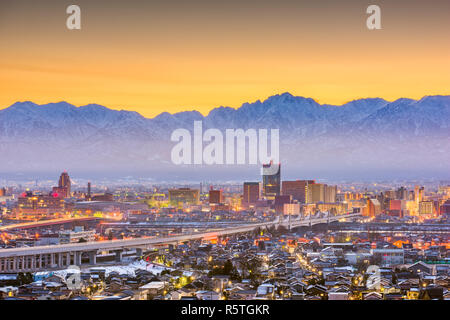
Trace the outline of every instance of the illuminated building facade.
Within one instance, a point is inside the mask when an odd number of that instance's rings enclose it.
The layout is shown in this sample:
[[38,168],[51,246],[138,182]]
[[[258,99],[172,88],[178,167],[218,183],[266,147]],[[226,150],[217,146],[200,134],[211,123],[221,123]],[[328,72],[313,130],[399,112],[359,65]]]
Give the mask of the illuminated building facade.
[[58,187],[54,187],[53,189],[53,193],[55,193],[64,198],[66,198],[71,196],[71,181],[69,176],[67,172],[65,170],[60,176],[58,184]]
[[345,213],[349,211],[349,207],[348,203],[317,203],[316,205],[316,209],[321,212],[328,212],[333,215],[340,215]]
[[169,189],[169,202],[173,205],[177,206],[181,204],[186,204],[197,205],[199,202],[199,190],[197,189],[183,188],[180,188],[176,189]]
[[306,203],[306,197],[307,187],[309,184],[313,184],[316,182],[313,180],[297,180],[295,181],[283,181],[282,184],[282,195],[288,195],[292,196],[292,199],[302,203]]
[[329,186],[325,184],[319,184],[315,183],[313,184],[307,184],[306,189],[306,203],[316,203],[320,202],[329,203],[335,203],[337,199],[337,186]]
[[223,194],[222,190],[215,190],[211,189],[209,192],[209,203],[212,204],[218,204],[223,203]]
[[391,199],[390,201],[389,199],[389,208],[387,212],[389,214],[387,215],[401,217],[403,216],[402,207],[402,200],[395,199]]
[[283,214],[286,215],[299,215],[300,213],[300,207],[301,207],[299,203],[285,203],[283,206]]
[[55,193],[51,193],[50,195],[34,195],[32,192],[28,191],[21,195],[18,199],[18,203],[15,209],[15,219],[32,220],[36,220],[46,218],[55,218],[65,213],[65,203],[63,198]]
[[271,161],[270,164],[263,164],[263,196],[270,200],[274,200],[277,195],[278,197],[281,193],[281,164],[274,164]]
[[245,207],[249,205],[254,204],[259,200],[260,196],[260,183],[256,182],[244,182],[243,189],[243,196],[242,203]]
[[307,188],[306,203],[310,203],[325,202],[325,185],[323,184],[311,184],[307,186]]
[[434,206],[433,201],[423,201],[419,202],[419,215],[433,215],[434,211],[433,208]]
[[424,187],[415,186],[414,193],[414,199],[417,204],[418,204],[423,200],[424,194]]
[[362,193],[346,192],[345,191],[344,200],[347,201],[356,200],[360,200],[364,198],[364,195]]
[[378,199],[367,199],[367,204],[364,213],[365,216],[374,217],[380,214],[381,214],[381,205]]
[[331,186],[325,185],[324,188],[324,197],[325,203],[334,203],[336,202],[337,190],[337,186]]

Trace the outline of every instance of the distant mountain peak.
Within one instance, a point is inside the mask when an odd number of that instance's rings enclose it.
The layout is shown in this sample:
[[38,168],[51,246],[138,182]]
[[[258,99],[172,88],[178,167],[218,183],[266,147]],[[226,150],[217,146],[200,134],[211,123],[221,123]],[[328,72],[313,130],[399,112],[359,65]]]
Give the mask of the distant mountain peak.
[[317,102],[313,99],[300,96],[295,96],[288,92],[283,92],[285,93],[273,95],[269,97],[264,101],[261,103],[271,102],[271,103],[275,102],[284,103],[293,103],[307,101],[307,102],[317,104]]
[[[412,172],[429,168],[447,175],[450,158],[449,126],[450,120],[450,96],[427,96],[418,101],[404,98],[391,102],[378,98],[369,98],[354,100],[340,106],[322,105],[310,98],[298,97],[286,92],[269,97],[263,101],[242,104],[240,108],[220,107],[214,109],[205,117],[198,111],[186,111],[173,114],[164,112],[153,118],[145,118],[137,112],[111,109],[97,104],[90,104],[79,107],[63,102],[39,105],[29,101],[18,102],[0,112],[0,167],[6,170],[53,170],[57,167],[81,170],[86,169],[99,170],[110,169],[115,171],[132,168],[138,170],[152,168],[162,171],[161,166],[170,165],[171,132],[178,128],[192,129],[194,120],[204,120],[204,128],[233,129],[263,128],[280,130],[280,157],[286,168],[297,166],[307,171],[314,167],[318,170],[348,170],[351,174],[356,167],[365,172],[371,172],[375,175],[382,170],[402,169]],[[181,168],[170,168],[182,173]]]
[[31,101],[18,101],[6,109],[12,108],[29,107],[34,107],[39,105]]
[[97,104],[91,103],[93,104],[89,104],[78,107],[81,109],[93,109],[106,110],[110,110],[110,109],[104,106]]

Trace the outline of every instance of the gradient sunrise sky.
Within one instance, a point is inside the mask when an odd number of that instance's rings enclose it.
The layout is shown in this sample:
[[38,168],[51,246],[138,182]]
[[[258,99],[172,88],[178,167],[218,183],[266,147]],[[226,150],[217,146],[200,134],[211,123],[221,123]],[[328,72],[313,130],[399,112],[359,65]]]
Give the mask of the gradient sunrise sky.
[[[357,98],[381,97],[391,101],[401,97],[420,98],[426,95],[450,94],[450,0],[392,0],[386,1],[334,0],[218,1],[162,0],[158,1],[70,0],[2,0],[0,4],[0,108],[5,108],[17,101],[30,100],[37,103],[65,101],[78,105],[97,103],[116,109],[134,110],[150,118],[164,111],[173,112],[195,109],[205,114],[210,110],[221,105],[235,107],[282,92],[313,98],[320,103],[341,104]],[[71,4],[80,5],[82,12],[82,31],[66,30],[66,7]],[[372,3],[382,8],[382,30],[369,31],[366,27],[366,8]]]

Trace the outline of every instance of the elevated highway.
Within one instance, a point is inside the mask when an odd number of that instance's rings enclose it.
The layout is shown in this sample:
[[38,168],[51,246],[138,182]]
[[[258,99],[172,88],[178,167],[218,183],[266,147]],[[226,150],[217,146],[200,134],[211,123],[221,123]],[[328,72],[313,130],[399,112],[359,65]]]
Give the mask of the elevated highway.
[[62,225],[77,222],[86,222],[98,220],[101,220],[101,218],[93,217],[75,217],[73,218],[66,218],[46,220],[28,222],[9,224],[0,226],[0,232],[29,229],[51,226],[56,225]]
[[43,246],[20,248],[4,249],[0,250],[0,272],[31,272],[66,267],[70,265],[81,265],[83,260],[89,259],[89,264],[95,264],[97,253],[107,251],[116,253],[116,261],[120,262],[123,250],[135,249],[138,256],[141,255],[144,250],[148,250],[159,245],[168,244],[176,244],[187,241],[204,239],[208,239],[242,233],[247,233],[259,228],[267,228],[273,226],[283,226],[287,228],[293,228],[303,226],[311,226],[317,224],[350,219],[361,216],[359,213],[336,216],[311,218],[309,219],[281,219],[277,218],[272,221],[219,229],[206,232],[200,232],[159,238],[151,237],[146,237],[134,239],[103,241]]

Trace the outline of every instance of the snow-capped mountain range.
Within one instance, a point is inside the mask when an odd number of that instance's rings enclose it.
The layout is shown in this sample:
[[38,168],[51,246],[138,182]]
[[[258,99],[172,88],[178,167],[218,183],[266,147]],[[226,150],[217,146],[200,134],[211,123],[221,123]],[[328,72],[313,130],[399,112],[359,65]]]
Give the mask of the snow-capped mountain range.
[[252,171],[258,175],[259,169],[251,166],[226,168],[204,166],[195,168],[188,166],[176,166],[171,163],[170,152],[175,143],[170,141],[171,132],[179,127],[192,131],[194,120],[203,120],[203,128],[234,129],[262,128],[271,129],[280,129],[280,157],[284,172],[289,175],[300,174],[299,178],[320,174],[342,173],[342,176],[407,176],[432,175],[436,177],[450,178],[450,96],[427,96],[419,100],[401,99],[391,102],[376,98],[355,100],[340,106],[322,105],[309,98],[298,97],[285,93],[271,97],[266,100],[243,104],[239,109],[221,107],[214,109],[205,117],[195,110],[173,114],[163,113],[153,118],[146,118],[135,112],[114,110],[95,104],[77,107],[65,102],[38,105],[31,102],[18,102],[7,108],[0,110],[0,172],[25,172],[54,171],[64,169],[81,172],[143,172],[159,174],[170,173],[180,177],[206,172],[213,181],[214,175],[229,170],[239,176],[243,169]]

